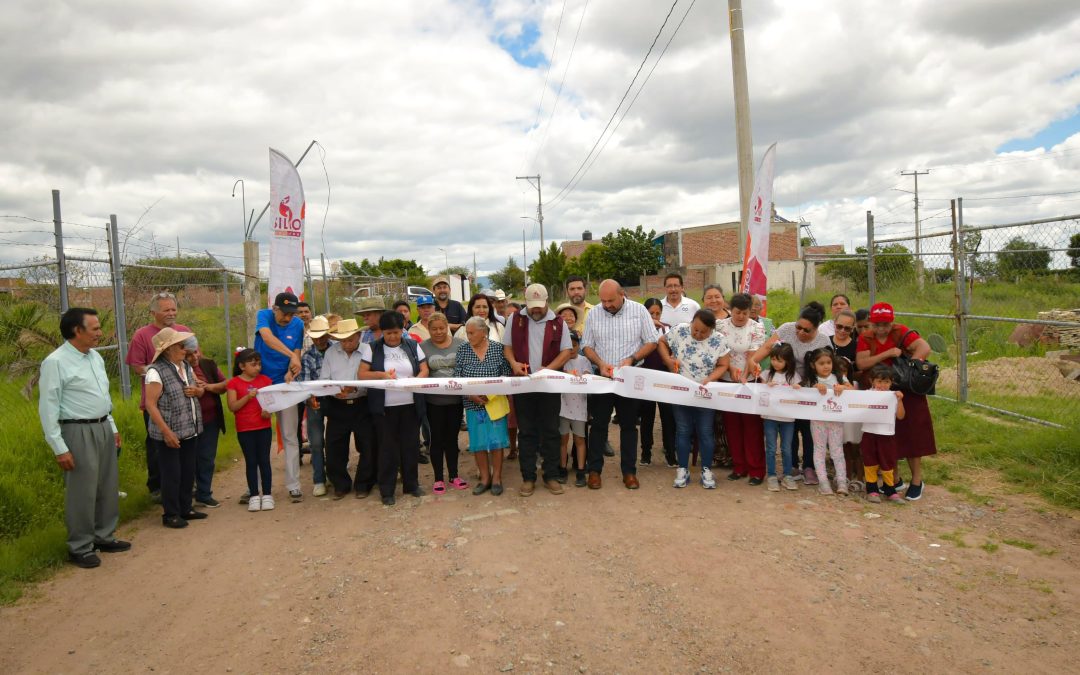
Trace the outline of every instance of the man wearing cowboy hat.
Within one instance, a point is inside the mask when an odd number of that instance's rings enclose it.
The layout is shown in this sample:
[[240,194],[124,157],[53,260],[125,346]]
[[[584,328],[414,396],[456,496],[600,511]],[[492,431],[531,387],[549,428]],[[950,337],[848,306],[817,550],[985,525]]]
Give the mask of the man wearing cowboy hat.
[[[283,292],[276,295],[273,308],[260,310],[257,314],[256,331],[253,347],[260,355],[262,363],[262,374],[270,378],[273,384],[292,382],[301,372],[300,356],[304,333],[303,322],[296,315],[299,300],[293,293]],[[276,412],[279,432],[284,437],[285,453],[285,486],[293,503],[303,501],[299,475],[299,439],[297,433],[298,411],[295,405]]]
[[121,439],[111,415],[111,400],[108,377],[102,357],[91,349],[101,341],[102,333],[96,309],[71,308],[60,317],[60,332],[66,341],[41,362],[39,388],[39,416],[45,436],[64,475],[65,495],[65,522],[68,530],[67,545],[71,561],[79,567],[92,568],[101,565],[95,551],[120,552],[130,549],[130,543],[115,539],[115,530],[119,519],[117,455]]
[[468,317],[465,309],[461,303],[450,298],[450,286],[448,277],[439,275],[435,278],[432,285],[433,294],[436,300],[436,311],[442,312],[447,318],[449,331],[452,335],[464,324]]
[[381,331],[378,326],[378,320],[382,313],[386,311],[382,302],[375,298],[363,298],[358,309],[354,312],[354,316],[360,316],[365,326],[362,332],[360,340],[362,344],[374,343],[381,335]]
[[[343,498],[352,490],[357,498],[366,498],[377,481],[377,456],[373,423],[366,399],[367,390],[354,387],[344,387],[338,394],[321,399],[323,413],[327,420],[326,437],[326,474],[333,488],[334,500]],[[355,319],[342,319],[328,336],[334,340],[324,354],[319,379],[356,381],[361,359],[361,331]],[[350,478],[348,467],[351,437],[360,455],[354,477]]]
[[[324,413],[318,400],[311,396],[306,403],[306,412],[312,471],[313,489],[312,496],[319,497],[326,494],[325,480],[324,427]],[[311,346],[304,351],[301,358],[301,373],[299,381],[314,381],[320,378],[325,353],[330,346],[329,323],[326,317],[321,315],[313,318],[307,323],[306,338],[311,341]]]

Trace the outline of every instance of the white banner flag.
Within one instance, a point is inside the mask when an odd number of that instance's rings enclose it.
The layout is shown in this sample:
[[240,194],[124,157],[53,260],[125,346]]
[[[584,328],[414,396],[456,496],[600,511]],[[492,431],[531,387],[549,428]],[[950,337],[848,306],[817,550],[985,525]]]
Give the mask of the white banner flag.
[[406,378],[390,380],[297,382],[266,387],[259,391],[258,400],[263,409],[273,412],[293,406],[311,396],[325,396],[337,393],[341,386],[399,390],[430,394],[477,395],[531,393],[570,393],[593,394],[615,393],[624,397],[735,412],[798,419],[816,419],[829,421],[891,423],[895,421],[896,398],[892,392],[864,391],[848,391],[840,395],[819,393],[815,388],[770,387],[763,384],[715,383],[703,386],[681,375],[636,367],[622,367],[615,370],[613,380],[589,374],[577,375],[547,370],[523,377],[464,378]]
[[741,287],[740,291],[761,298],[763,305],[761,315],[766,315],[767,276],[772,206],[772,195],[775,161],[775,142],[766,151],[756,175],[746,232],[747,236]]
[[277,150],[269,148],[270,171],[271,208],[275,210],[271,223],[270,263],[267,303],[271,306],[276,295],[282,292],[292,293],[300,299],[304,299],[304,225],[306,206],[303,189],[299,175],[291,160]]

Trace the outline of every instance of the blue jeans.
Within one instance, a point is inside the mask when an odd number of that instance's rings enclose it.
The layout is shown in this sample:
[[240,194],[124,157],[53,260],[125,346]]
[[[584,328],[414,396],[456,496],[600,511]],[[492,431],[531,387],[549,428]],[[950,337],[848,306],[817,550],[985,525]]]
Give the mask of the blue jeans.
[[792,460],[792,441],[795,429],[795,422],[780,422],[764,418],[762,420],[764,429],[766,472],[768,476],[775,477],[776,473],[775,459],[777,434],[780,435],[783,476],[793,475]]
[[676,439],[677,461],[679,467],[687,469],[689,465],[689,458],[693,439],[696,434],[700,451],[700,466],[707,469],[712,466],[715,446],[713,428],[715,409],[693,406],[673,405],[676,427]]
[[214,472],[220,427],[217,421],[204,423],[204,430],[197,438],[195,476],[196,496],[197,500],[204,500],[212,497],[212,481]]
[[324,415],[322,409],[313,409],[310,404],[306,406],[307,428],[307,434],[310,452],[313,484],[325,484],[325,438]]

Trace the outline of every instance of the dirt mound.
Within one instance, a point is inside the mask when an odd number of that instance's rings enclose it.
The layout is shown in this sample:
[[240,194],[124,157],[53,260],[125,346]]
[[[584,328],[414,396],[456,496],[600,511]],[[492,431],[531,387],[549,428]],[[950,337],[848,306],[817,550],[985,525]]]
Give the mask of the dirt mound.
[[[1066,379],[1062,372],[1061,360],[1041,357],[1005,357],[968,365],[969,388],[1003,394],[1025,396],[1048,395],[1080,398],[1080,382]],[[940,387],[955,392],[956,368],[943,368],[939,378]]]

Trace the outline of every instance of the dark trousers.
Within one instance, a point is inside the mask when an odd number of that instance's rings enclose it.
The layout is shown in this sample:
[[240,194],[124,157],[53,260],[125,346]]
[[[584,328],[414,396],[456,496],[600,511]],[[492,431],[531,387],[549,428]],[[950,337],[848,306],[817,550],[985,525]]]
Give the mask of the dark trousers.
[[[448,405],[434,404],[428,401],[426,408],[428,421],[430,426],[430,455],[435,481],[444,481],[447,475],[451,481],[458,476],[458,460],[460,451],[458,442],[463,406],[461,399]],[[446,474],[444,474],[444,457],[445,461]]]
[[271,495],[272,473],[270,459],[272,436],[271,427],[263,429],[239,432],[237,434],[239,443],[245,460],[247,485],[250,495],[260,495],[260,482],[263,495]]
[[194,483],[196,450],[198,443],[198,436],[180,440],[180,448],[170,448],[162,441],[150,439],[156,447],[160,474],[160,486],[162,498],[163,514],[166,518],[185,515],[192,511],[192,490]]
[[665,458],[674,464],[676,457],[676,424],[673,406],[669,404],[650,401],[641,401],[639,408],[641,456],[642,461],[652,460],[653,435],[657,408],[659,408],[659,414],[661,422],[661,435]]
[[145,439],[147,475],[147,487],[150,492],[159,492],[161,488],[160,483],[160,474],[158,456],[158,446],[153,443],[148,433],[149,419],[149,415],[144,409],[143,414],[144,428],[147,432]]
[[814,444],[811,429],[811,424],[809,420],[802,420],[796,419],[795,423],[793,439],[792,461],[795,469],[799,468],[798,456],[797,455],[801,447],[802,459],[801,466],[803,470],[814,468]]
[[559,475],[559,462],[561,438],[559,434],[559,415],[561,408],[561,395],[549,393],[515,394],[517,409],[522,412],[517,415],[518,429],[519,464],[524,481],[537,481],[536,465],[537,455],[541,457],[544,480],[556,480]]
[[198,442],[196,452],[196,463],[195,476],[196,498],[202,500],[212,497],[212,481],[215,469],[216,455],[220,430],[220,424],[216,421],[204,422],[204,432],[198,436]]
[[[638,399],[625,398],[614,394],[589,394],[588,399],[588,410],[592,420],[589,432],[587,455],[587,471],[601,473],[604,465],[604,450],[607,443],[611,414],[614,409],[619,417],[620,434],[621,470],[624,475],[636,475],[637,443],[637,423],[639,403]],[[518,416],[520,425],[522,416]]]
[[374,416],[378,442],[378,480],[381,497],[390,497],[394,495],[399,469],[402,477],[403,492],[407,494],[413,492],[419,487],[418,476],[419,438],[419,418],[414,404],[384,407],[384,414]]
[[[327,397],[323,408],[326,424],[326,477],[337,493],[346,493],[353,489],[359,492],[369,492],[376,483],[378,465],[376,436],[373,419],[365,397],[345,400]],[[354,478],[350,478],[348,467],[351,439],[359,455]]]

